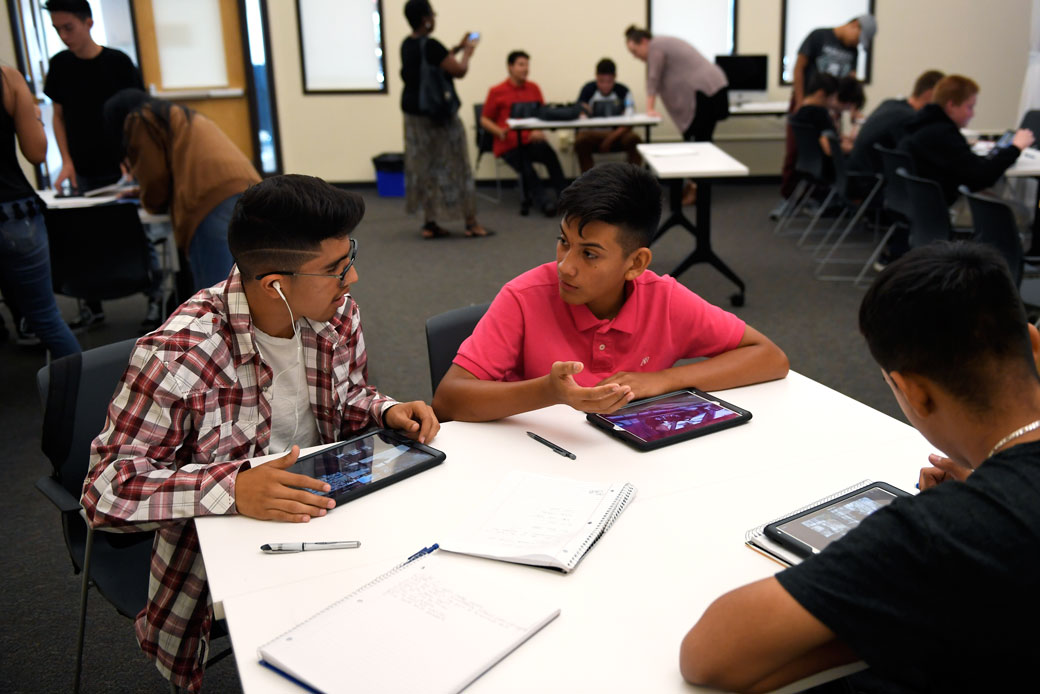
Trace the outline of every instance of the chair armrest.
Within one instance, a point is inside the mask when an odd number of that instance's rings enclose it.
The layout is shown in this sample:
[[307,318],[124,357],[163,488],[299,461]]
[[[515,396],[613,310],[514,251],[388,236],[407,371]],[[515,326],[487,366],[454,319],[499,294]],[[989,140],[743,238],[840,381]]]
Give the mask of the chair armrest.
[[51,477],[47,476],[39,479],[35,484],[36,488],[40,491],[63,513],[74,513],[79,512],[81,508],[79,499],[74,497],[59,483]]

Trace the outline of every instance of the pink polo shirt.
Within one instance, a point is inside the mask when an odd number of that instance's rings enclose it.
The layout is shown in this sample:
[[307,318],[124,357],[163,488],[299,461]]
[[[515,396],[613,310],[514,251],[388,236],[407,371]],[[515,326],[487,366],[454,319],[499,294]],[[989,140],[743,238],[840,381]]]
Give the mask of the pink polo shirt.
[[746,324],[731,313],[710,304],[672,278],[646,271],[626,286],[628,296],[617,316],[611,320],[597,319],[586,305],[570,306],[559,297],[556,262],[545,263],[517,277],[503,287],[471,335],[462,344],[453,362],[482,380],[511,381],[526,380],[548,374],[554,361],[581,361],[586,368],[574,378],[579,385],[590,386],[619,371],[652,372],[670,368],[680,359],[712,356],[736,348],[743,336]]

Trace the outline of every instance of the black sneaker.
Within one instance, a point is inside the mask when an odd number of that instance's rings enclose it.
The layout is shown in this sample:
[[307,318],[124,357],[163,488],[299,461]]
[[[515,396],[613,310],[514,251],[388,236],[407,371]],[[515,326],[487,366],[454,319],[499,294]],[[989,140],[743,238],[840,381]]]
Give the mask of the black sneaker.
[[81,332],[101,323],[105,321],[105,315],[103,311],[95,312],[89,308],[86,304],[81,304],[79,316],[75,321],[69,323],[69,328],[74,332]]
[[163,320],[161,301],[156,299],[150,299],[145,317],[140,324],[139,328],[143,331],[148,332],[153,331],[161,325]]

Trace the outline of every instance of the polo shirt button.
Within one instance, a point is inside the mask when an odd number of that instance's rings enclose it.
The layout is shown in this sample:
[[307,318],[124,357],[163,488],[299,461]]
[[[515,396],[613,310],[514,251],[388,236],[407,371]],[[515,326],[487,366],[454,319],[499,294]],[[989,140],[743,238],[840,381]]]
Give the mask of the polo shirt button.
[[599,350],[601,351],[605,350],[605,344],[600,344],[599,346]]

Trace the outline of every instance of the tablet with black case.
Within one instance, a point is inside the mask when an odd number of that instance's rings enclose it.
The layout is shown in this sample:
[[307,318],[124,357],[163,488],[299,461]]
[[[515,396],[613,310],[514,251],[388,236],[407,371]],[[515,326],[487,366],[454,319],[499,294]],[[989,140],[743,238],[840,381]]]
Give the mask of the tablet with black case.
[[443,452],[411,440],[395,431],[379,429],[300,458],[287,470],[327,482],[332,487],[329,492],[306,491],[333,498],[340,505],[440,464],[446,457]]
[[820,552],[827,546],[845,535],[869,515],[892,502],[897,497],[911,495],[906,492],[884,482],[873,482],[865,486],[809,508],[765,526],[765,534],[771,539],[803,558]]
[[611,414],[587,414],[587,420],[594,425],[603,429],[612,435],[641,450],[651,450],[742,424],[750,420],[752,416],[750,412],[725,402],[707,393],[694,389],[687,389],[633,402]]

